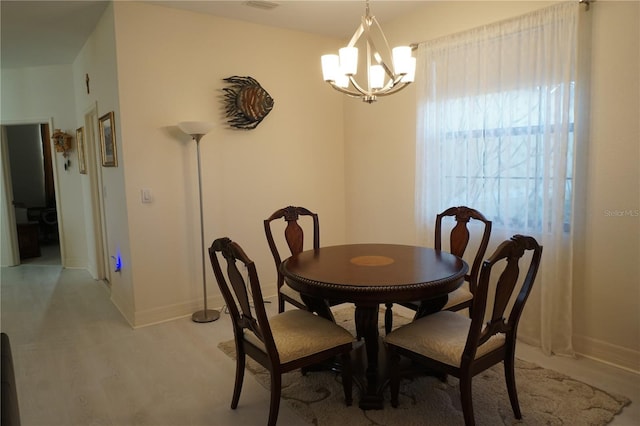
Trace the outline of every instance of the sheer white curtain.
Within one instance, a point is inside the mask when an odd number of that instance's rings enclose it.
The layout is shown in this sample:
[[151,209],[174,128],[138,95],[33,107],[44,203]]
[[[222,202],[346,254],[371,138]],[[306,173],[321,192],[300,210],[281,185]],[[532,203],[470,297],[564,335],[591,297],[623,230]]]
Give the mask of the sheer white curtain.
[[433,238],[435,215],[450,206],[465,205],[481,211],[494,223],[488,256],[499,243],[515,234],[524,234],[534,236],[544,247],[542,265],[519,327],[519,337],[530,343],[541,346],[546,353],[572,355],[572,219],[574,160],[574,100],[579,2],[558,4],[517,18],[420,44],[418,50],[418,118],[416,184],[417,225],[421,242],[428,244]]

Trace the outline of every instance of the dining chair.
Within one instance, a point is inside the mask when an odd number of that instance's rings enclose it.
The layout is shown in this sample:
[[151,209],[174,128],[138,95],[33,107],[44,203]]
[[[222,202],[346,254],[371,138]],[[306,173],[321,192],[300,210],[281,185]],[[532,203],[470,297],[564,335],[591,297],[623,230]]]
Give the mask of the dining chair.
[[[452,375],[459,379],[461,402],[465,424],[469,426],[475,424],[472,401],[472,377],[494,365],[503,362],[505,379],[511,405],[516,419],[522,419],[516,388],[514,368],[517,328],[521,314],[532,288],[541,260],[542,248],[535,239],[529,236],[516,235],[500,245],[491,257],[483,262],[474,299],[474,308],[471,318],[455,312],[445,310],[420,318],[389,333],[385,338],[390,360],[390,381],[391,403],[394,408],[399,406],[400,357],[403,356],[434,371]],[[526,253],[531,255],[530,260],[524,260],[523,270],[528,265],[527,273],[523,280],[519,280],[520,270],[519,263]],[[497,280],[491,280],[491,293],[489,289],[492,270],[501,271]],[[510,301],[517,290],[517,296],[511,306]],[[491,308],[487,322],[484,314]]]
[[[300,309],[289,310],[268,318],[255,265],[238,244],[225,237],[216,239],[208,250],[215,277],[231,316],[235,340],[236,358],[236,373],[231,408],[236,410],[242,388],[247,354],[270,372],[271,392],[268,425],[276,425],[279,410],[283,374],[296,369],[316,365],[324,361],[340,356],[342,365],[341,371],[343,387],[347,406],[352,405],[352,379],[350,355],[354,338],[350,332],[329,320]],[[219,260],[220,254],[226,261],[226,279]],[[248,284],[244,279],[238,264],[246,269]]]
[[[277,273],[278,305],[278,312],[283,312],[285,301],[301,309],[307,309],[306,305],[302,299],[300,293],[289,286],[285,281],[283,276],[280,271],[279,267],[283,260],[273,236],[272,227],[272,222],[283,218],[286,223],[286,227],[284,231],[284,238],[291,254],[292,255],[298,254],[304,250],[304,231],[298,222],[301,216],[310,218],[312,223],[313,235],[313,249],[319,249],[319,219],[317,213],[314,213],[303,207],[288,206],[277,210],[268,218],[264,220],[264,227],[267,241],[273,257]],[[338,301],[326,301],[330,307],[344,302]]]
[[[471,233],[469,227],[470,221],[478,222],[481,227],[481,232],[475,232],[480,238],[470,271],[465,276],[465,281],[463,285],[454,291],[448,294],[448,299],[446,303],[441,309],[453,311],[457,311],[467,308],[471,318],[473,305],[473,299],[476,289],[478,273],[489,242],[492,226],[492,222],[477,210],[464,206],[451,207],[436,215],[434,247],[437,250],[442,250],[443,244],[443,222],[447,219],[454,219],[456,223],[449,233],[449,252],[461,258],[463,257],[469,244]],[[401,305],[416,312],[415,319],[425,315],[425,306],[429,306],[427,310],[432,308],[428,305],[424,305],[420,300],[400,303]],[[385,314],[385,330],[387,334],[392,330],[392,304],[386,304],[387,310]],[[439,306],[435,309],[440,310]]]

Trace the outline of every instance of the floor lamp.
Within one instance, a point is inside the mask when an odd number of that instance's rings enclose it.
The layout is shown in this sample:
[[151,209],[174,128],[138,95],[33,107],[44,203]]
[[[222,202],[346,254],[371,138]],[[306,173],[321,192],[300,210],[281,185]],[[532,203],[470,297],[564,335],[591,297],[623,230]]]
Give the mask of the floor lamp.
[[211,322],[217,320],[220,316],[219,311],[215,310],[207,309],[206,263],[204,230],[202,185],[201,172],[200,149],[200,142],[201,138],[212,130],[216,125],[208,122],[186,121],[178,123],[178,127],[185,133],[189,135],[196,141],[197,149],[197,161],[198,177],[199,199],[201,244],[200,248],[202,253],[202,277],[204,296],[204,309],[193,313],[192,318],[193,322],[202,323]]

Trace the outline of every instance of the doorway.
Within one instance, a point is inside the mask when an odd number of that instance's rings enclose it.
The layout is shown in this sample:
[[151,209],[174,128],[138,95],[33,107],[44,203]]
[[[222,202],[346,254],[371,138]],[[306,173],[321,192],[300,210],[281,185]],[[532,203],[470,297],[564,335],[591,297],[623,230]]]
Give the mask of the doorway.
[[10,208],[14,210],[19,264],[61,265],[62,263],[55,189],[51,147],[49,138],[50,130],[48,123],[24,124],[6,125],[4,131],[7,145],[8,165],[11,184]]
[[[51,263],[64,266],[68,260],[66,247],[69,241],[65,238],[62,208],[60,201],[59,170],[49,135],[53,128],[51,118],[26,121],[1,122],[0,129],[0,201],[0,265],[5,266],[14,266],[23,263],[46,264]],[[40,174],[42,181],[47,174],[52,178],[40,186],[48,187],[37,206],[53,209],[50,205],[56,205],[55,216],[52,210],[48,210],[49,215],[42,218],[44,229],[37,225],[37,232],[32,229],[32,236],[38,234],[37,241],[45,246],[60,250],[54,261],[42,255],[20,259],[19,252],[17,223],[22,222],[36,222],[37,213],[25,202],[19,214],[14,207],[13,180],[22,183],[22,179],[12,179],[11,168],[23,169],[22,164],[14,165],[10,159],[7,129],[12,126],[25,124],[34,125],[39,131],[37,138],[43,150],[37,153],[43,165],[30,168]],[[97,105],[93,104],[85,112],[84,120],[87,179],[80,178],[82,195],[73,202],[84,203],[81,207],[85,213],[85,225],[87,248],[87,264],[75,264],[74,267],[86,267],[94,279],[104,281],[108,287],[110,280],[106,225],[104,214],[104,202],[99,147]],[[45,170],[45,164],[51,164],[50,172]],[[18,222],[16,215],[22,215]],[[30,178],[35,173],[29,173]]]

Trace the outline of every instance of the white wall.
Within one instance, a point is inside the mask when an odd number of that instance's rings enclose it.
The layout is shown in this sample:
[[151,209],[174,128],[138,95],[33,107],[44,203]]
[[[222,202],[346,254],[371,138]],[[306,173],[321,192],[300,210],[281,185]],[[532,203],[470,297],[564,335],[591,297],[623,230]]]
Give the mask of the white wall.
[[[112,300],[131,324],[135,323],[135,309],[133,273],[130,253],[129,228],[124,179],[127,162],[123,152],[123,144],[118,85],[114,7],[113,3],[108,5],[94,31],[85,44],[73,64],[74,90],[77,107],[75,119],[79,127],[84,125],[84,115],[95,108],[98,118],[113,111],[115,126],[114,132],[118,167],[101,167],[99,137],[94,142],[94,146],[88,149],[88,153],[94,152],[95,156],[89,159],[100,176],[101,194],[104,205],[104,224],[108,265],[105,279],[109,279]],[[91,188],[88,174],[81,177],[82,185],[81,191],[85,194],[84,207],[86,214],[89,247],[93,247],[98,243],[90,233],[96,223],[95,216],[100,214],[100,210],[91,205],[90,194]],[[115,258],[120,256],[125,262],[120,272],[115,272]],[[89,94],[86,88],[86,74],[89,74]]]
[[[638,370],[640,356],[640,314],[637,307],[640,300],[640,218],[631,216],[615,217],[605,215],[606,210],[636,210],[640,208],[639,141],[638,119],[640,115],[638,82],[640,73],[638,56],[640,47],[638,2],[599,1],[591,4],[590,17],[593,21],[591,71],[592,84],[590,96],[592,112],[588,158],[586,210],[577,212],[585,223],[586,234],[576,236],[577,248],[574,295],[574,344],[577,352]],[[345,146],[348,240],[352,242],[384,240],[405,243],[417,243],[414,231],[415,116],[415,88],[410,86],[402,92],[371,105],[352,100],[346,100],[345,116],[346,128]],[[541,2],[431,2],[422,9],[383,27],[391,46],[427,40],[526,13],[548,5]],[[492,252],[498,242],[493,241],[487,252]]]
[[[219,127],[203,138],[201,143],[206,247],[217,237],[228,236],[240,243],[256,263],[266,295],[274,295],[276,274],[261,222],[277,209],[289,205],[302,205],[320,214],[322,244],[337,244],[345,241],[345,215],[342,98],[326,88],[318,65],[320,51],[336,44],[325,38],[146,4],[118,2],[114,3],[120,105],[119,128],[122,148],[119,154],[124,165],[127,212],[131,252],[123,261],[131,269],[135,295],[135,325],[144,324],[202,309],[201,259],[195,142],[176,128],[176,123],[185,120],[215,121]],[[255,77],[274,99],[275,107],[256,129],[250,131],[232,130],[225,125],[222,102],[223,79],[234,75]],[[211,307],[221,308],[222,302],[207,258],[206,270]],[[153,192],[152,204],[142,204],[140,192],[145,187]]]
[[[67,65],[11,69],[3,69],[1,73],[2,98],[1,98],[2,124],[33,123],[51,122],[53,126],[52,131],[57,128],[75,136],[76,124],[74,114],[75,109],[71,67]],[[62,219],[59,223],[64,267],[86,267],[86,249],[83,213],[79,174],[77,168],[77,151],[74,147],[71,153],[71,167],[68,171],[64,169],[64,158],[51,146],[54,162],[54,178],[60,202],[57,208]],[[4,241],[9,236],[4,232],[1,237]]]
[[640,2],[610,1],[592,3],[591,102],[590,139],[588,149],[587,187],[588,191],[584,215],[586,232],[577,243],[585,250],[578,266],[580,273],[574,291],[574,344],[577,351],[621,365],[640,370],[640,230]]

